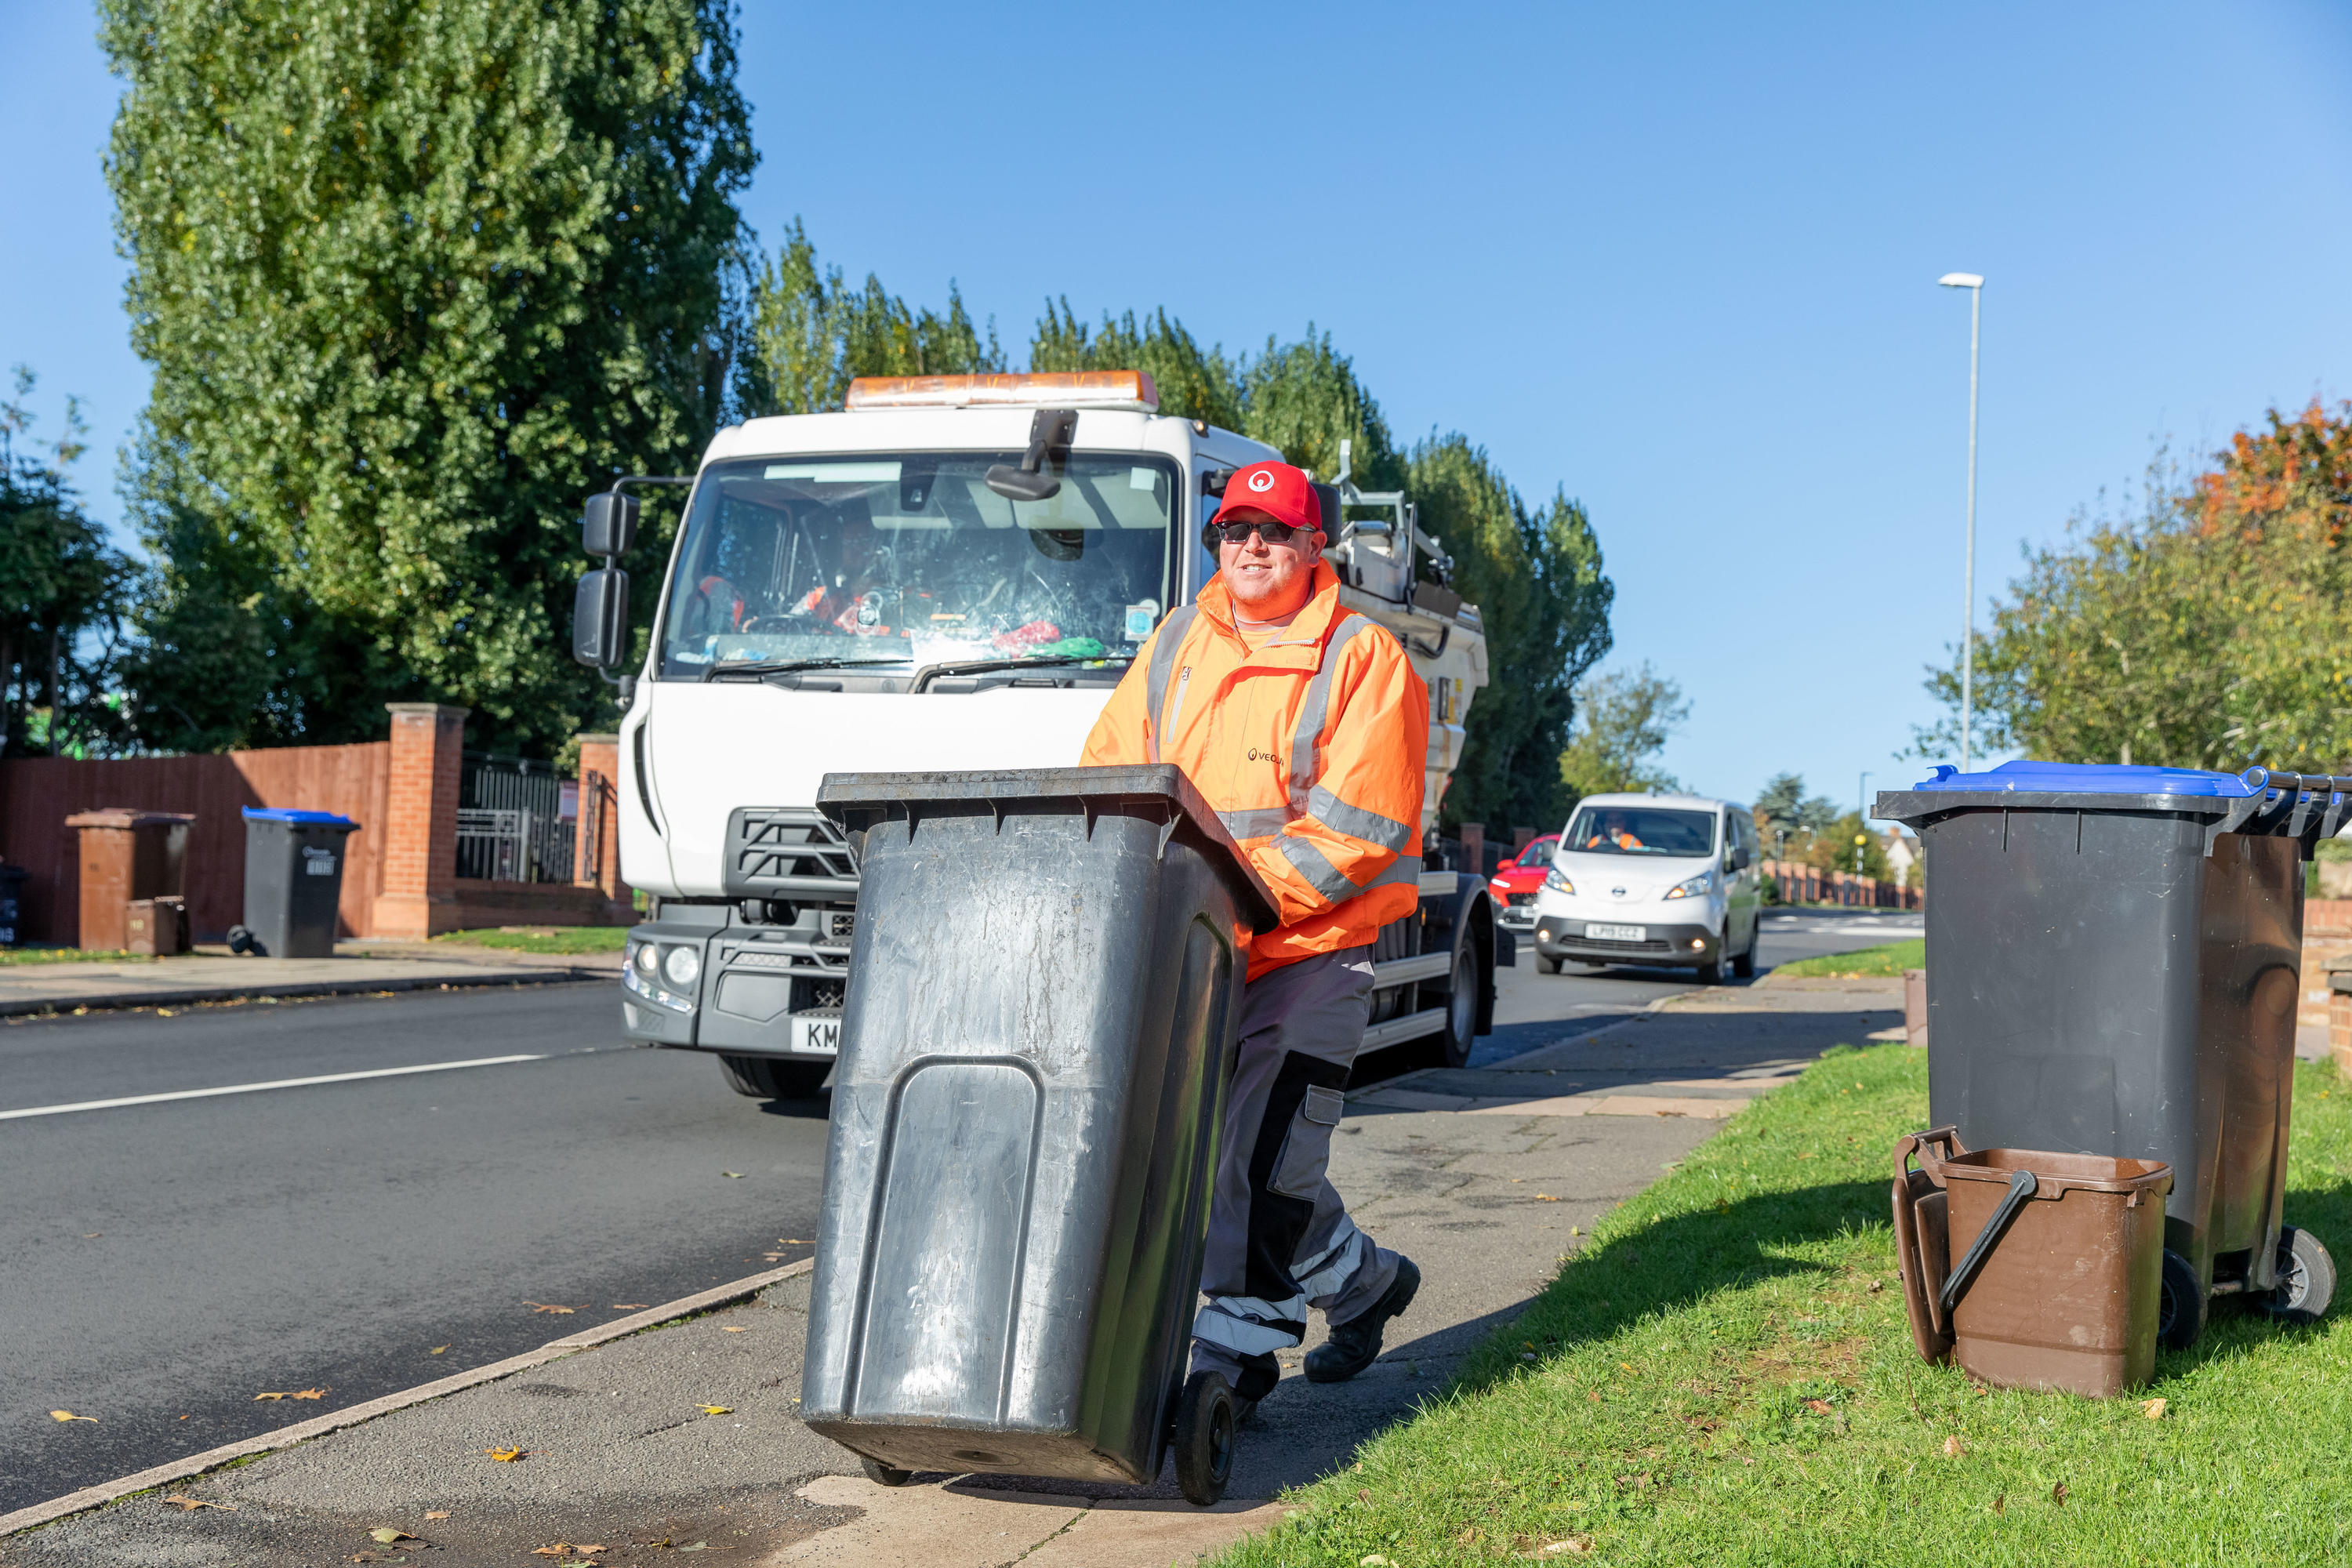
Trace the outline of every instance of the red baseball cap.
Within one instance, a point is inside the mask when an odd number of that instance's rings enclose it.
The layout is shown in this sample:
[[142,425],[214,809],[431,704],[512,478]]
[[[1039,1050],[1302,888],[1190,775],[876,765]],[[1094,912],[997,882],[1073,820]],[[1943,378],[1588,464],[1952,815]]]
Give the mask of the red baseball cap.
[[1278,460],[1246,465],[1232,473],[1212,526],[1252,512],[1309,532],[1322,530],[1319,500],[1306,472]]

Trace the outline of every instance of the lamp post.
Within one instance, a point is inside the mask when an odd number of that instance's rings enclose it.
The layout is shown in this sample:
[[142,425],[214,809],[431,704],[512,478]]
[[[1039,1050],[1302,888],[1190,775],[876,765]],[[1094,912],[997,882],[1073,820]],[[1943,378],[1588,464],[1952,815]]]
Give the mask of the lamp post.
[[1982,275],[1952,271],[1938,279],[1939,286],[1969,289],[1971,296],[1970,389],[1964,590],[1965,601],[1960,739],[1960,769],[1965,773],[1969,766],[1972,714],[1973,575],[1976,516],[1979,340]]

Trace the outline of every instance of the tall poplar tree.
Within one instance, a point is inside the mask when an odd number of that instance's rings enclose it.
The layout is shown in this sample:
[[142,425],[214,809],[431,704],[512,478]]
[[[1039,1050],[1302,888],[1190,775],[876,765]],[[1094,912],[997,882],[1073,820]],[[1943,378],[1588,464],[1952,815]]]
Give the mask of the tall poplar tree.
[[[432,698],[473,707],[476,744],[548,745],[605,709],[567,650],[580,500],[618,473],[688,471],[721,416],[729,348],[723,281],[741,229],[733,200],[756,162],[734,76],[734,22],[726,0],[551,0],[509,6],[410,0],[100,0],[101,38],[125,91],[106,169],[118,203],[134,347],[155,369],[134,501],[166,566],[145,629],[176,661],[172,703],[142,703],[151,744],[353,740],[381,733],[383,698]],[[266,691],[242,662],[207,681],[203,661],[261,645],[273,651]],[[634,565],[658,560],[658,529]]]

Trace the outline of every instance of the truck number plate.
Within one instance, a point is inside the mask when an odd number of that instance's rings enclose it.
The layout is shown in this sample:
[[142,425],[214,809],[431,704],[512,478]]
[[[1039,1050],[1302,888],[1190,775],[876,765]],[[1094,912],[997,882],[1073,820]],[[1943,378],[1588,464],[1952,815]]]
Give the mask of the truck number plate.
[[797,1052],[834,1055],[838,1054],[841,1016],[837,1010],[793,1015],[792,1021],[792,1048]]
[[1646,927],[1638,925],[1603,924],[1587,924],[1585,934],[1591,940],[1641,942],[1646,940]]

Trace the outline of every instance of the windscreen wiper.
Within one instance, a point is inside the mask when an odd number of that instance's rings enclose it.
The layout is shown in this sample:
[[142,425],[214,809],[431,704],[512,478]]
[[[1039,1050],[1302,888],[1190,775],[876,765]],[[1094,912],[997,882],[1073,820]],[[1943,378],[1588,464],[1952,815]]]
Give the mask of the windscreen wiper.
[[937,664],[926,667],[917,673],[910,686],[910,692],[919,693],[925,690],[929,681],[937,677],[983,673],[1004,669],[1118,662],[1123,664],[1133,663],[1134,654],[1106,652],[1096,655],[1050,655],[1039,657],[1011,657]]
[[706,684],[723,674],[759,677],[813,669],[907,663],[901,658],[824,658],[795,660],[748,660],[717,661],[705,667],[698,679]]

